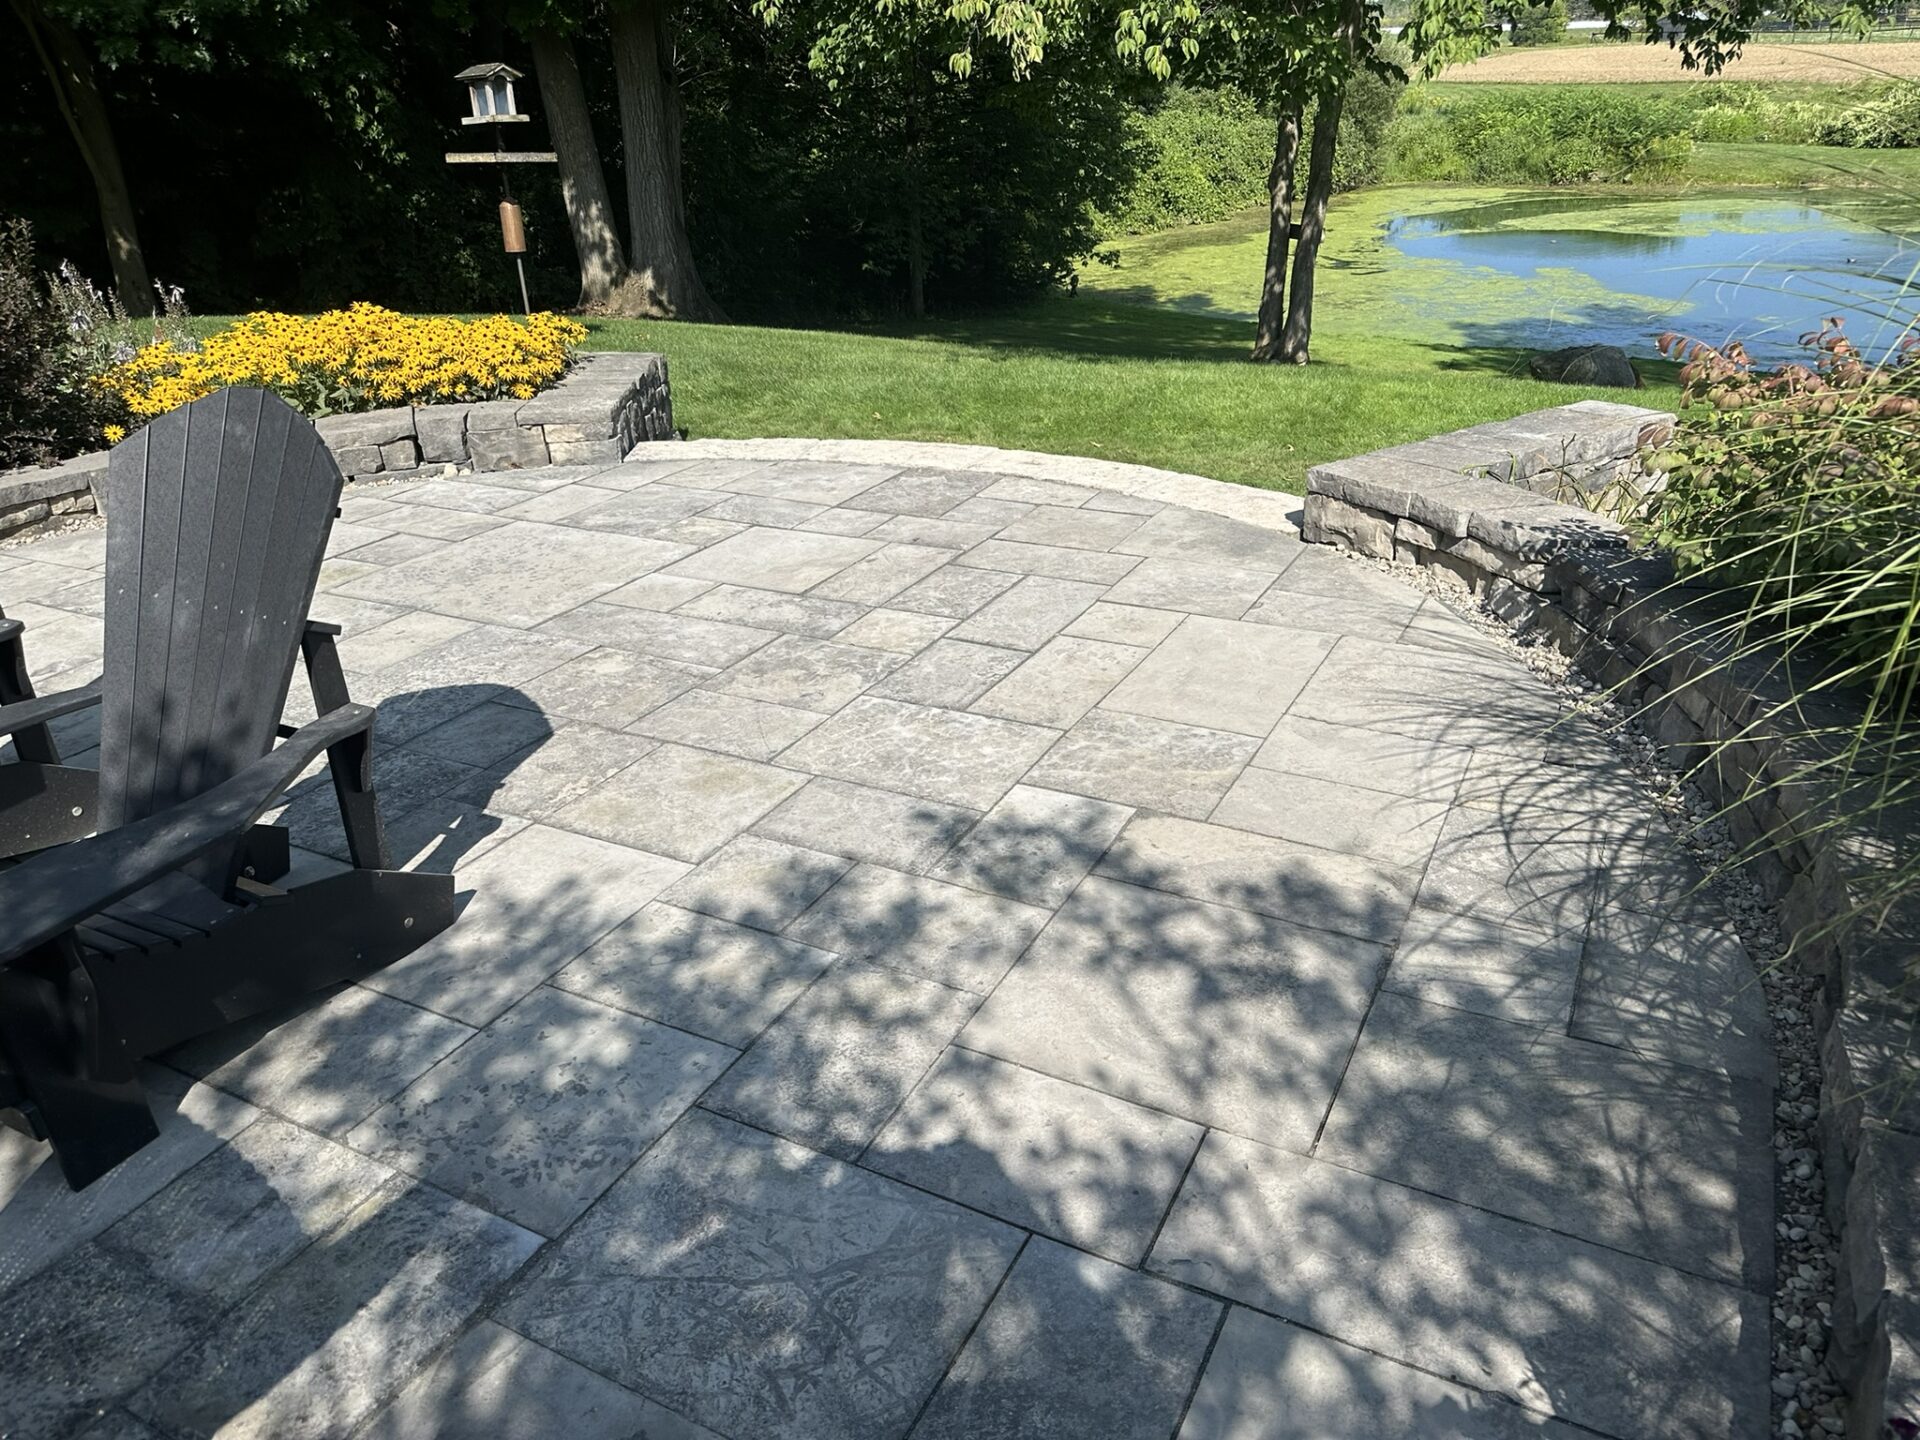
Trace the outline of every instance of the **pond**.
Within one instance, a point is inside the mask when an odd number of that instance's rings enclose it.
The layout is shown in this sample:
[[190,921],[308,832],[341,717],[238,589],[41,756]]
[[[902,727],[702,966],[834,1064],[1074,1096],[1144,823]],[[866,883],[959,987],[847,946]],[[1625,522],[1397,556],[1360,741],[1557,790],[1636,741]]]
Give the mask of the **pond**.
[[[1796,354],[1798,337],[1830,314],[1842,314],[1855,341],[1873,354],[1896,342],[1920,309],[1920,202],[1867,190],[1668,192],[1542,190],[1399,184],[1338,197],[1329,216],[1316,302],[1317,351],[1338,364],[1342,337],[1393,337],[1471,356],[1600,342],[1617,344],[1638,359],[1654,358],[1656,337],[1671,329],[1716,344],[1739,337],[1763,363]],[[1118,240],[1080,274],[1082,287],[1117,300],[1250,320],[1255,309],[1265,249],[1265,212],[1252,210],[1218,223]]]
[[[1579,194],[1537,195],[1394,216],[1385,222],[1384,237],[1389,247],[1408,257],[1487,269],[1528,282],[1571,271],[1618,297],[1606,302],[1571,305],[1557,317],[1557,344],[1605,342],[1645,355],[1661,332],[1671,329],[1715,345],[1739,338],[1757,358],[1778,359],[1797,349],[1798,338],[1830,315],[1841,315],[1855,341],[1874,354],[1898,340],[1915,317],[1920,250],[1911,237],[1913,214],[1887,201],[1846,194],[1746,193],[1661,198]],[[1536,344],[1537,326],[1517,321],[1511,344]]]

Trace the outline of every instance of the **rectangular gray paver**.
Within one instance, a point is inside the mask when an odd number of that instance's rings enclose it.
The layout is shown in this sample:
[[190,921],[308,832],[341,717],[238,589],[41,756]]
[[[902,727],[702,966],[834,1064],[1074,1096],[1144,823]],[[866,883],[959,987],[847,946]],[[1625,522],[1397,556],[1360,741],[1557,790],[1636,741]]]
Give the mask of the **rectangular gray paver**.
[[826,507],[814,503],[770,497],[737,495],[710,508],[706,513],[711,517],[748,524],[784,528],[802,528],[805,522],[821,514]]
[[655,611],[672,611],[682,604],[715,588],[715,582],[694,579],[655,572],[632,581],[599,597],[600,603],[608,603]]
[[1279,572],[1285,571],[1303,552],[1313,549],[1293,536],[1206,512],[1171,508],[1161,511],[1116,548],[1128,553]]
[[1597,912],[1582,961],[1571,1026],[1573,1035],[1626,1049],[1642,1056],[1772,1082],[1775,1068],[1771,1023],[1764,994],[1752,962],[1739,940],[1729,932],[1625,912],[1606,910]]
[[677,613],[818,638],[830,638],[864,615],[863,607],[801,595],[728,584],[718,584],[677,607]]
[[869,864],[858,865],[785,932],[789,937],[853,958],[867,958],[943,984],[984,994],[992,990],[1047,920],[1049,911],[962,887]]
[[941,637],[952,625],[951,620],[906,610],[879,608],[868,612],[836,637],[839,643],[889,651],[904,655],[916,654]]
[[694,1110],[540,1262],[499,1317],[515,1330],[728,1435],[780,1434],[798,1440],[877,1440],[902,1434],[940,1378],[1019,1248],[1019,1231],[753,1129]]
[[77,1196],[68,1189],[48,1146],[11,1129],[0,1129],[0,1243],[0,1295],[19,1284],[115,1222],[161,1190],[258,1117],[254,1108],[214,1087],[193,1083],[169,1068],[150,1063],[141,1072],[160,1135]]
[[946,804],[985,809],[993,805],[1058,738],[1057,730],[997,718],[870,697],[854,700],[782,755],[782,763],[818,775],[889,788]]
[[477,1205],[543,1234],[555,1235],[583,1211],[711,1082],[734,1056],[728,1048],[553,989],[541,986],[354,1130],[348,1143]]
[[1544,682],[1506,658],[1486,660],[1438,654],[1415,647],[1385,644],[1343,635],[1290,710],[1292,714],[1333,724],[1386,730],[1452,746],[1511,744],[1516,737],[1547,734],[1564,718],[1564,707]]
[[930,873],[936,877],[1036,905],[1057,907],[1099,859],[1132,814],[1129,808],[1077,795],[1022,785],[1014,787]]
[[623,1387],[488,1320],[472,1329],[358,1433],[366,1440],[414,1440],[431,1435],[437,1440],[548,1440],[560,1433],[572,1440],[720,1440],[712,1432]]
[[1570,1022],[1583,945],[1581,930],[1539,931],[1497,924],[1472,914],[1458,914],[1421,905],[1409,916],[1384,987],[1427,1002],[1565,1032]]
[[1370,1440],[1579,1440],[1584,1433],[1497,1396],[1433,1376],[1235,1305],[1211,1354],[1177,1440],[1333,1440],[1337,1437],[1366,1436]]
[[1167,559],[1145,559],[1109,592],[1110,602],[1239,620],[1275,579],[1275,572]]
[[1156,1109],[1305,1151],[1325,1115],[1386,956],[1382,946],[1093,877],[1083,883],[963,1032],[960,1043]]
[[955,619],[964,619],[1015,584],[1018,577],[1000,572],[948,566],[915,583],[893,597],[891,604],[897,608]]
[[1148,1262],[1150,1270],[1263,1309],[1379,1355],[1438,1374],[1467,1375],[1534,1408],[1612,1435],[1758,1435],[1767,1430],[1768,1310],[1763,1296],[1217,1131],[1208,1136]]
[[128,1403],[134,1413],[168,1431],[288,1440],[335,1435],[349,1429],[387,1400],[437,1348],[458,1332],[538,1247],[538,1236],[421,1185],[388,1188],[364,1204],[344,1225],[297,1257],[212,1327],[200,1340]]
[[835,957],[830,952],[714,917],[655,902],[609,932],[554,977],[554,986],[738,1048],[745,1048]]
[[1027,660],[1027,652],[951,639],[939,639],[869,689],[873,696],[922,704],[964,708]]
[[998,526],[963,520],[901,514],[892,514],[865,532],[874,538],[890,542],[929,545],[958,552],[993,537]]
[[[726,491],[796,500],[823,505],[843,505],[899,471],[897,466],[889,466],[800,461],[763,464],[751,462],[706,462],[727,467],[728,473],[714,472],[713,478],[702,482]],[[696,474],[691,469],[682,475]]]
[[1165,815],[1141,815],[1133,819],[1096,868],[1099,875],[1175,894],[1240,908],[1307,926],[1389,943],[1398,937],[1413,901],[1419,872],[1308,845]]
[[985,488],[989,482],[989,477],[929,469],[906,469],[861,492],[857,508],[878,512],[920,516],[940,516]]
[[1243,771],[1212,814],[1217,823],[1352,854],[1396,866],[1418,869],[1427,861],[1447,813],[1447,802],[1413,799],[1355,785],[1249,767]]
[[677,484],[672,486],[651,486],[609,496],[603,504],[568,516],[568,524],[603,533],[615,533],[633,536],[655,536],[698,515],[727,498],[722,492]]
[[1093,605],[1062,632],[1069,635],[1151,648],[1169,635],[1185,617],[1183,612],[1146,608],[1136,605],[1112,603],[1104,600]]
[[488,1023],[612,927],[632,914],[689,869],[681,862],[536,824],[499,844],[457,875],[456,888],[473,896],[453,927],[400,961],[369,977],[367,985],[481,1026]]
[[914,1432],[918,1440],[971,1440],[1010,1434],[1044,1435],[1053,1440],[1164,1440],[1177,1421],[1216,1326],[1218,1303],[1046,1240],[1030,1241]]
[[1056,635],[1008,676],[971,703],[973,712],[1065,729],[1075,723],[1149,654],[1137,647]]
[[726,694],[831,714],[903,663],[900,655],[892,652],[794,636],[782,636],[709,682],[707,688]]
[[1764,1293],[1772,1288],[1772,1204],[1769,1097],[1763,1086],[1644,1061],[1618,1050],[1530,1027],[1383,993],[1374,1003],[1318,1148],[1317,1157]]
[[576,638],[598,647],[603,645],[713,668],[728,666],[777,638],[777,632],[723,622],[669,614],[622,605],[594,602],[562,615],[543,627],[543,633]]
[[688,553],[684,546],[624,535],[592,534],[567,527],[516,521],[421,558],[394,565],[339,587],[344,594],[482,621],[526,627],[534,626]]
[[949,633],[949,638],[1033,650],[1078,618],[1107,591],[1105,584],[1025,574],[1009,589],[980,608],[968,619]]
[[368,672],[399,664],[475,628],[475,622],[420,610],[400,614],[381,624],[347,631],[337,642],[343,665],[352,670]]
[[1112,512],[1087,511],[1076,507],[1036,504],[1027,514],[1001,530],[998,537],[1005,541],[1094,550],[1103,550],[1129,537],[1143,522],[1144,517]]
[[993,478],[993,483],[981,492],[984,499],[1033,505],[1043,504],[1076,508],[1094,498],[1099,492],[1093,488],[1042,478],[1019,476],[1001,476]]
[[714,750],[752,760],[770,760],[821,722],[820,712],[704,689],[694,689],[651,712],[630,726],[635,733]]
[[996,539],[985,541],[964,553],[956,563],[960,565],[1065,581],[1086,582],[1111,585],[1139,564],[1138,557],[1043,544],[1032,544]]
[[[493,765],[516,753],[542,743],[552,737],[555,726],[544,711],[495,701],[484,702],[406,742],[408,749],[475,768]],[[386,785],[380,784],[384,811]]]
[[1276,589],[1271,591],[1242,618],[1253,623],[1369,639],[1386,643],[1399,643],[1409,621],[1417,610],[1417,599],[1402,604],[1329,597]]
[[660,659],[605,646],[564,663],[534,679],[524,682],[503,696],[506,703],[531,706],[548,715],[582,720],[615,729],[624,727],[718,673],[713,667]]
[[832,967],[774,1023],[701,1101],[705,1107],[845,1159],[854,1160],[978,1006],[979,996],[872,963],[850,959]]
[[1027,783],[1089,795],[1109,801],[1204,819],[1210,813],[1256,750],[1258,741],[1244,736],[1096,708],[1067,732],[1026,776]]
[[980,811],[941,804],[887,790],[826,778],[815,778],[755,825],[754,834],[900,870],[917,872],[933,865],[979,817]]
[[803,592],[877,550],[881,543],[863,538],[754,527],[704,548],[700,553],[665,568],[669,574],[789,593]]
[[754,822],[806,782],[806,776],[736,757],[664,743],[593,790],[554,814],[555,825],[680,860],[697,863]]
[[168,1062],[273,1113],[325,1133],[341,1135],[471,1036],[470,1026],[368,989],[350,986],[317,1001],[307,1000],[204,1035],[167,1053]]
[[1143,1257],[1201,1139],[1202,1127],[1005,1061],[950,1048],[868,1147],[863,1165],[1121,1263],[1134,1266]]
[[1358,784],[1415,799],[1451,801],[1474,752],[1419,738],[1328,723],[1286,715],[1274,727],[1252,762],[1257,767],[1346,784]]
[[749,834],[737,837],[660,894],[662,902],[772,932],[780,931],[824,893],[851,866],[849,859]]
[[235,1301],[282,1264],[349,1217],[391,1178],[390,1168],[292,1124],[263,1117],[102,1236],[100,1246],[182,1293],[216,1305]]
[[656,742],[648,738],[585,724],[568,724],[557,730],[549,739],[467,779],[450,794],[453,799],[490,812],[542,820],[651,751]]
[[1519,824],[1506,823],[1494,814],[1462,806],[1447,813],[1418,897],[1424,907],[1471,915],[1484,922],[1547,934],[1584,933],[1598,876],[1607,859],[1607,851],[1594,836],[1584,817],[1578,815]]
[[1297,634],[1236,621],[1193,616],[1163,642],[1108,696],[1105,707],[1174,722],[1264,737],[1304,687],[1331,647],[1327,636],[1304,633]]
[[889,543],[815,587],[813,594],[820,597],[872,606],[888,604],[894,597],[947,564],[955,554],[947,548],[903,543]]

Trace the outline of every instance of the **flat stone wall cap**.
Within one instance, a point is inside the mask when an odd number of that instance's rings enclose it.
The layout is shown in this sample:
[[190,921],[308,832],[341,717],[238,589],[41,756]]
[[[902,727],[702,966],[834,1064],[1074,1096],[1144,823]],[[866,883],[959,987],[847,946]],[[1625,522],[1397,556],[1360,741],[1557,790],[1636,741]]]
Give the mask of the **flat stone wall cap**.
[[413,407],[404,406],[361,412],[326,416],[314,421],[315,428],[329,448],[337,451],[350,447],[376,447],[415,437]]
[[1606,546],[1618,552],[1627,542],[1627,531],[1616,522],[1583,509],[1550,501],[1546,506],[1521,502],[1476,510],[1469,519],[1467,534],[1485,544],[1526,561],[1554,558],[1567,551]]
[[522,400],[496,400],[468,404],[466,427],[469,432],[488,430],[502,430],[514,428],[518,422],[517,417],[523,406],[530,402]]
[[31,467],[0,474],[0,510],[89,492],[96,478],[105,473],[109,451],[100,451],[72,458],[50,467]]
[[1451,537],[1467,535],[1474,513],[1481,510],[1507,510],[1553,506],[1555,502],[1496,480],[1458,475],[1421,488],[1410,496],[1404,512],[1406,516]]
[[[1673,413],[1654,408],[1596,399],[1589,399],[1571,403],[1555,409],[1585,415],[1596,414],[1622,420],[1661,421],[1674,422],[1677,418]],[[1534,412],[1540,416],[1555,413],[1555,411]]]
[[1382,458],[1378,453],[1312,466],[1307,473],[1307,492],[1324,495],[1398,516],[1405,515],[1410,496],[1431,486],[1446,484],[1460,478],[1449,471],[1400,459]]

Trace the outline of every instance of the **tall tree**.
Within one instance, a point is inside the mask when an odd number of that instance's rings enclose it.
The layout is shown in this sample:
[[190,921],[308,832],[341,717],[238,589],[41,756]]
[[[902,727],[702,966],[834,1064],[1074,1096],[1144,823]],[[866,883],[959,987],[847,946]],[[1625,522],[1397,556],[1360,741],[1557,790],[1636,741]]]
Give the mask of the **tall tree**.
[[668,21],[668,0],[611,0],[608,15],[619,101],[629,224],[628,257],[630,270],[622,313],[718,322],[726,318],[707,291],[694,260],[686,228],[681,159],[682,113]]
[[614,306],[617,293],[628,278],[628,268],[610,198],[601,155],[572,39],[554,27],[534,24],[527,33],[548,128],[556,152],[563,199],[580,267],[579,309],[604,312]]
[[1281,363],[1308,364],[1317,261],[1332,192],[1339,130],[1364,35],[1369,53],[1378,42],[1378,11],[1369,11],[1362,0],[1345,0],[1336,32],[1333,55],[1315,104],[1308,178],[1303,212],[1294,253],[1286,320],[1276,354]]
[[93,181],[117,296],[130,315],[152,313],[156,299],[141,246],[135,212],[106,103],[95,78],[93,60],[86,44],[64,18],[51,12],[38,0],[12,0],[13,10],[25,28],[33,50],[54,93],[55,102]]

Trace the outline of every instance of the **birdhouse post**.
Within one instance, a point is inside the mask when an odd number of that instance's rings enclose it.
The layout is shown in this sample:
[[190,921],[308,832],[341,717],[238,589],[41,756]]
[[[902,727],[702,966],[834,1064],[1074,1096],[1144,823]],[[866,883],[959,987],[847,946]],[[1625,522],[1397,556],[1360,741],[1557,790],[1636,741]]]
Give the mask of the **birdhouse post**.
[[[524,312],[531,313],[522,257],[527,249],[523,214],[511,191],[508,166],[518,163],[558,163],[555,152],[515,152],[506,150],[503,131],[495,127],[492,151],[447,153],[447,163],[492,163],[500,166],[501,184],[500,220],[504,252],[513,256],[522,294]],[[517,111],[514,84],[523,74],[504,63],[490,62],[469,67],[454,78],[467,84],[471,114],[462,117],[462,125],[498,126],[527,122],[532,118]]]

